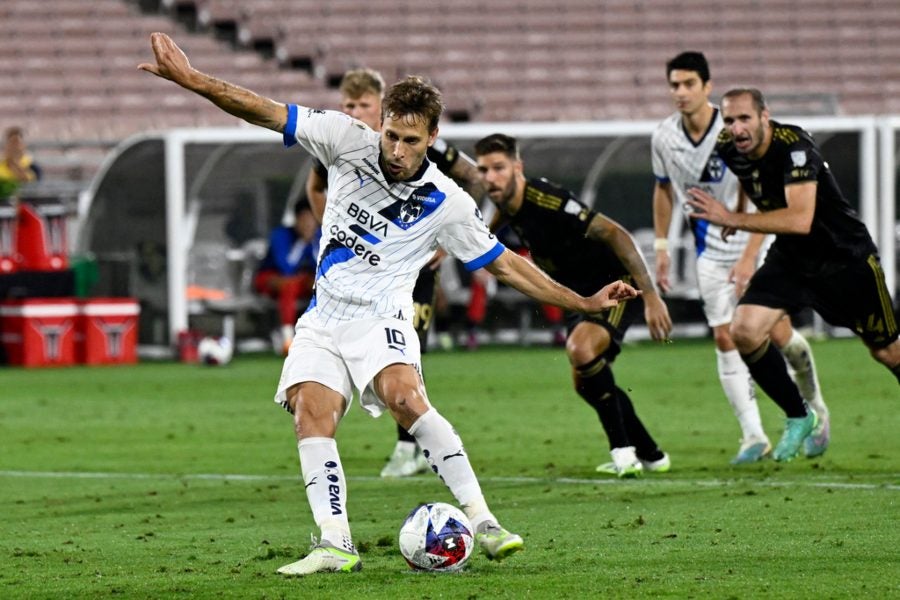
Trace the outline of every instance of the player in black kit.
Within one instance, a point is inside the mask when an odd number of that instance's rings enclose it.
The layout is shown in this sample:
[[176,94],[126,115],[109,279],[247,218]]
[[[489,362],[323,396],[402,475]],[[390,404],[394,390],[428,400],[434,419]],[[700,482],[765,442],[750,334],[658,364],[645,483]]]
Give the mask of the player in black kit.
[[[376,70],[361,68],[347,71],[342,78],[339,88],[341,95],[341,108],[344,113],[363,122],[375,131],[380,130],[382,117],[381,107],[385,86],[382,76]],[[477,201],[481,200],[485,192],[479,175],[472,159],[439,137],[427,151],[426,158],[437,166],[439,170],[452,178]],[[427,352],[427,340],[434,314],[434,301],[438,279],[437,269],[444,254],[440,250],[433,260],[420,271],[413,292],[414,311],[413,324],[419,338],[422,353]],[[412,435],[398,424],[397,428],[398,440],[388,461],[381,471],[381,476],[386,478],[405,477],[424,472],[428,469],[428,464]],[[306,193],[315,214],[320,224],[325,210],[328,171],[317,159],[306,181]]]
[[850,328],[861,338],[877,361],[885,365],[900,380],[900,344],[897,321],[873,239],[841,192],[813,137],[799,127],[771,121],[762,93],[753,87],[727,91],[721,104],[725,126],[717,144],[717,152],[740,180],[742,188],[758,209],[758,213],[732,212],[699,188],[690,191],[694,217],[734,229],[777,234],[761,269],[756,271],[735,312],[731,332],[736,345],[756,382],[784,411],[788,419],[784,433],[772,456],[778,461],[792,460],[816,423],[815,413],[807,408],[788,372],[782,356],[769,341],[769,331],[784,314],[810,306],[831,324]]
[[[617,223],[585,206],[572,193],[544,179],[526,179],[516,139],[502,134],[493,134],[478,141],[475,146],[476,159],[490,198],[498,209],[490,227],[493,231],[508,224],[528,249],[534,262],[553,278],[576,291],[588,292],[617,279],[627,280],[642,291],[645,319],[654,340],[667,340],[672,324],[667,308],[655,288],[642,255],[630,234]],[[616,385],[611,366],[621,349],[625,331],[641,312],[641,299],[633,299],[600,316],[567,314],[566,351],[573,369],[575,389],[596,412],[607,435],[613,461],[596,467],[598,471],[624,477],[634,477],[645,471],[664,472],[670,469],[670,457],[661,451],[636,414],[628,394]]]

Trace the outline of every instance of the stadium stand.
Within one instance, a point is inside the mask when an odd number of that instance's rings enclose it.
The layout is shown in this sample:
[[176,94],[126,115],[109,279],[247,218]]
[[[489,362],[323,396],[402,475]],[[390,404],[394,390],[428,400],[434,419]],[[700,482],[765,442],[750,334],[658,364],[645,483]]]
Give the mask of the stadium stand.
[[135,66],[148,58],[149,33],[163,30],[175,35],[194,61],[205,68],[275,98],[291,98],[301,94],[320,104],[334,104],[337,95],[304,71],[281,69],[273,60],[267,60],[252,50],[236,49],[206,33],[191,33],[166,14],[143,14],[134,3],[118,0],[98,0],[86,3],[63,0],[48,0],[40,2],[13,1],[0,3],[0,99],[0,123],[23,125],[37,150],[43,141],[57,142],[52,153],[40,152],[47,178],[89,178],[107,149],[127,135],[146,130],[179,126],[238,125],[238,120],[158,83]]
[[[413,72],[427,75],[445,90],[451,120],[534,121],[659,118],[671,110],[661,86],[663,60],[686,47],[704,50],[714,63],[718,91],[739,83],[758,84],[789,113],[887,114],[900,112],[900,44],[900,16],[895,0],[759,0],[725,7],[710,0],[461,0],[450,3],[293,0],[94,0],[90,2],[8,0],[0,4],[0,119],[25,126],[32,141],[75,142],[92,161],[114,142],[141,130],[179,126],[234,125],[236,120],[154,81],[134,66],[149,56],[145,39],[155,29],[173,33],[199,67],[278,99],[302,98],[311,104],[334,105],[336,81],[346,68],[362,65],[380,69],[389,80]],[[90,169],[64,159],[66,148],[58,160],[50,156],[48,176],[89,176]]]

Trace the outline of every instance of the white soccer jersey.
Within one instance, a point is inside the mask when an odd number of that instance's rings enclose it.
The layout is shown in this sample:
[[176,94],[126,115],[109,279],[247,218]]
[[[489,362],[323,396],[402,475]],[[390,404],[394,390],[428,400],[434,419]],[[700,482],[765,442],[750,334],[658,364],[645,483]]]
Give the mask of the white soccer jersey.
[[285,145],[300,144],[328,167],[328,192],[316,278],[315,298],[301,319],[314,319],[321,326],[363,318],[401,315],[407,319],[412,319],[412,292],[419,271],[432,257],[438,246],[459,259],[472,271],[493,262],[505,249],[487,228],[473,199],[427,160],[411,180],[395,181],[385,176],[380,167],[380,135],[361,123],[340,112],[288,105],[289,114],[284,134]]
[[[665,119],[652,135],[652,164],[654,175],[660,183],[670,182],[675,196],[673,211],[681,211],[686,217],[691,208],[686,204],[688,188],[695,187],[703,189],[722,202],[732,211],[737,208],[739,184],[737,178],[726,166],[715,150],[717,138],[724,125],[720,112],[716,109],[712,123],[700,142],[695,144],[683,127],[681,114],[677,112]],[[721,235],[722,227],[703,220],[687,219],[694,236],[697,255],[714,261],[733,262],[739,258],[751,235],[745,231],[739,231],[723,242]]]

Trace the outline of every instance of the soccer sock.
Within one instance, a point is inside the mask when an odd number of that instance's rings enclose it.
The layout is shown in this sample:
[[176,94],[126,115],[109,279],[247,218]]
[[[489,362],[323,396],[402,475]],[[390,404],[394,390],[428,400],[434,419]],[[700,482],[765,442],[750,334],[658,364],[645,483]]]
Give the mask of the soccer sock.
[[347,496],[345,476],[341,464],[336,443],[334,438],[312,437],[301,439],[298,444],[301,469],[308,500],[313,514],[314,520],[321,530],[321,539],[350,552],[356,552],[351,539],[346,507]]
[[617,386],[617,399],[629,442],[636,448],[636,454],[640,460],[655,461],[661,459],[664,455],[635,412],[632,401],[625,391]]
[[741,357],[747,365],[751,375],[757,383],[782,409],[788,418],[796,418],[808,416],[807,406],[800,394],[796,385],[788,374],[787,365],[782,355],[775,346],[767,339],[758,349]]
[[807,341],[801,334],[794,330],[790,339],[786,345],[780,349],[794,373],[795,382],[802,396],[819,417],[828,417],[828,411],[821,394],[812,351]]
[[596,411],[599,419],[608,438],[610,449],[631,446],[629,437],[626,431],[613,374],[606,358],[601,354],[589,363],[580,367],[575,368],[573,373],[576,392]]
[[447,486],[475,527],[485,520],[495,520],[489,511],[473,469],[463,447],[462,441],[448,421],[438,413],[436,409],[430,408],[409,427],[409,431],[415,438],[433,470]]
[[398,424],[397,429],[398,436],[397,437],[398,442],[406,442],[416,444],[416,439],[404,428]]
[[755,389],[748,369],[737,350],[725,351],[716,350],[718,372],[721,385],[739,423],[742,433],[742,442],[752,439],[767,440],[762,424],[758,406],[755,395]]

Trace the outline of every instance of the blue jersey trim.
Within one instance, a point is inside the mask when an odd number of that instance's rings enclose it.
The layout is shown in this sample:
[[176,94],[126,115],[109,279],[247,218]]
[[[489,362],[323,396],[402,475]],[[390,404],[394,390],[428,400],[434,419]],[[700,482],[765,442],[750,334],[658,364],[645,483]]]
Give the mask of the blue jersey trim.
[[340,247],[324,256],[323,256],[317,270],[316,279],[325,275],[332,266],[351,260],[355,256],[352,250],[346,247]]
[[506,249],[502,243],[497,242],[495,246],[482,256],[463,264],[468,271],[474,271],[492,262],[502,254]]
[[695,238],[696,254],[699,258],[706,249],[706,238],[708,234],[708,229],[710,224],[709,221],[702,219],[696,219],[694,222],[693,232]]
[[283,142],[285,147],[290,147],[297,144],[296,135],[295,137],[296,131],[298,111],[298,107],[293,104],[288,104],[287,107],[288,111],[288,115],[283,134]]
[[670,178],[666,176],[660,177],[661,176],[656,176],[656,178],[657,182],[662,183],[670,183],[671,179]]

